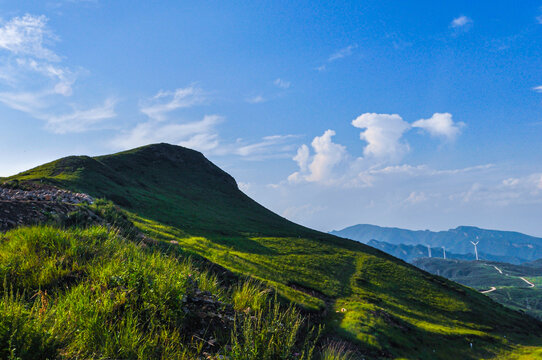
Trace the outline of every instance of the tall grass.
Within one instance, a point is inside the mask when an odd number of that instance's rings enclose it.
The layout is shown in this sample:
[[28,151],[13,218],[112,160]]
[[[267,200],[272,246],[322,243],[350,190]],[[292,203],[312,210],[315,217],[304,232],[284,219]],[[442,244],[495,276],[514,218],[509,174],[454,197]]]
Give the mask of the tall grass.
[[7,289],[6,283],[4,283],[4,291],[0,301],[0,358],[12,360],[25,359],[52,359],[56,353],[56,344],[54,339],[48,333],[42,317],[43,312],[46,302],[43,297],[43,293],[40,294],[33,303],[28,303],[24,301],[24,297],[16,293],[11,289]]
[[240,314],[236,316],[231,337],[232,341],[231,348],[226,352],[227,356],[233,359],[244,360],[301,359],[312,359],[315,346],[320,334],[321,327],[315,334],[314,328],[310,329],[307,335],[301,331],[306,329],[303,318],[292,305],[284,310],[276,300],[266,307],[256,311],[254,315],[246,314]]
[[[71,359],[192,359],[204,356],[226,355],[231,359],[311,359],[319,333],[312,332],[307,337],[305,320],[293,307],[281,308],[277,300],[270,298],[268,290],[254,280],[241,281],[231,292],[222,288],[218,278],[203,269],[199,269],[188,259],[169,256],[127,240],[116,231],[103,226],[93,226],[86,228],[57,228],[50,225],[13,230],[0,237],[0,274],[11,287],[4,286],[0,299],[0,358],[13,360],[66,358]],[[235,311],[230,327],[213,327],[209,324],[202,324],[201,312],[212,311],[214,316],[228,317]],[[214,298],[212,310],[208,310],[202,296]]]
[[321,356],[321,360],[354,360],[354,354],[348,350],[344,343],[338,342],[332,342],[327,344],[322,351]]
[[253,310],[259,311],[264,309],[268,303],[271,291],[270,289],[265,287],[260,283],[252,279],[248,279],[248,280],[240,282],[234,288],[232,296],[234,309],[238,311]]

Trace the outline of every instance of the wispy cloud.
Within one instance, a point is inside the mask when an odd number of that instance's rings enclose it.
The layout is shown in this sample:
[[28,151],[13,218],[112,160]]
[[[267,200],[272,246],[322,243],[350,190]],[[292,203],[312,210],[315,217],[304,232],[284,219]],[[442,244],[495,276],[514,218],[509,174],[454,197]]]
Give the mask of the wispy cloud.
[[542,7],[540,7],[539,10],[539,15],[535,18],[538,24],[542,24]]
[[51,50],[45,47],[46,43],[51,43],[58,40],[46,26],[47,20],[46,16],[34,16],[27,14],[21,17],[14,17],[0,28],[0,47],[18,56],[29,56],[50,61],[60,61],[60,57]]
[[356,44],[352,44],[335,52],[328,57],[328,62],[332,62],[352,55],[354,49],[355,49],[359,46]]
[[[61,64],[64,59],[49,47],[60,40],[47,26],[48,19],[44,16],[35,16],[28,14],[21,17],[15,17],[0,26],[0,83],[6,89],[0,93],[0,103],[46,122],[46,129],[56,133],[80,132],[93,129],[93,125],[116,116],[114,109],[116,101],[112,99],[106,99],[103,105],[80,110],[85,107],[78,104],[66,103],[66,99],[73,95],[73,85],[76,81],[78,73]],[[67,107],[71,108],[73,112],[61,114]]]
[[110,98],[105,100],[103,105],[88,109],[82,110],[76,108],[70,113],[62,115],[55,115],[44,118],[47,122],[47,128],[53,132],[59,134],[83,132],[93,128],[96,124],[100,123],[104,120],[113,118],[117,116],[115,111],[116,99]]
[[272,83],[276,86],[283,89],[287,89],[290,88],[291,84],[291,82],[285,80],[280,78],[278,78]]
[[234,144],[226,145],[217,151],[217,153],[238,155],[247,159],[248,160],[262,160],[272,158],[290,158],[295,150],[296,146],[293,142],[296,139],[300,137],[296,135],[289,134],[285,135],[277,135],[265,136],[260,141],[252,142],[247,142],[239,138]]
[[458,28],[465,27],[473,23],[472,19],[469,18],[469,17],[462,15],[458,17],[453,19],[450,25],[453,28]]
[[179,88],[173,91],[160,91],[151,98],[146,100],[140,104],[140,111],[145,114],[150,118],[155,120],[162,121],[166,118],[166,114],[178,109],[191,107],[203,103],[207,100],[205,95],[201,89],[194,86],[189,86],[184,88]]
[[262,103],[267,101],[268,100],[261,95],[257,95],[255,96],[249,97],[245,99],[247,103],[254,104]]
[[166,142],[192,148],[201,151],[208,151],[214,149],[219,145],[218,136],[214,127],[224,120],[221,116],[215,115],[206,115],[201,120],[185,122],[165,122],[152,120],[138,124],[133,128],[117,136],[111,143],[112,147],[117,148],[126,149],[157,142]]
[[537,86],[532,88],[533,91],[540,93],[542,93],[542,84],[541,86]]

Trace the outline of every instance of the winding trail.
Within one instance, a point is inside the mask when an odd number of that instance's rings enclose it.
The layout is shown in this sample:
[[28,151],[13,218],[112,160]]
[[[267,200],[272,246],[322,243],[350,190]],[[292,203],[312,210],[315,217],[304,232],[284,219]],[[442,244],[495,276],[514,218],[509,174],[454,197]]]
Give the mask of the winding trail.
[[529,287],[531,287],[532,288],[536,286],[534,284],[523,277],[520,277],[520,279],[521,279],[529,285]]
[[501,274],[503,274],[502,270],[497,267],[498,266],[493,265],[494,268]]
[[496,287],[491,287],[489,290],[481,291],[482,294],[486,294],[496,290]]

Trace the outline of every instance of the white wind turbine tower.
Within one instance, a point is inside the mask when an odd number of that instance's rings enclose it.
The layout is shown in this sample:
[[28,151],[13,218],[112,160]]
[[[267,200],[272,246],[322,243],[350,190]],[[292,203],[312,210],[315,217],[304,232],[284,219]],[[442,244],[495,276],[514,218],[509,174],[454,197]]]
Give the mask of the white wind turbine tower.
[[478,240],[476,243],[472,241],[471,242],[474,246],[476,260],[479,260],[478,255],[477,249],[477,245],[479,242]]
[[446,251],[445,246],[441,247],[443,248],[443,258],[446,259]]
[[431,255],[431,249],[430,245],[427,245],[428,250],[428,254],[429,258],[433,257]]

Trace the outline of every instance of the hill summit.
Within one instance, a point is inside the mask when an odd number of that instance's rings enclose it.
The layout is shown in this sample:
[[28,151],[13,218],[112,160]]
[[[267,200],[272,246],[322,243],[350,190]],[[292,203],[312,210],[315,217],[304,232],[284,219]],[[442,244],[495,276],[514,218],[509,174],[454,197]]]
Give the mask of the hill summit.
[[368,358],[461,359],[495,358],[511,351],[529,351],[531,345],[542,346],[542,341],[536,334],[542,333],[542,324],[526,315],[507,309],[474,290],[430,274],[382,252],[358,242],[319,232],[295,224],[264,208],[239,190],[233,178],[205,158],[201,153],[181,147],[165,144],[155,144],[115,154],[95,157],[73,156],[54,161],[2,180],[5,185],[13,188],[46,185],[86,194],[94,198],[106,198],[120,206],[127,219],[149,239],[179,250],[182,254],[199,256],[240,276],[251,276],[276,290],[282,300],[292,303],[311,315],[319,323],[325,325],[328,338],[346,340]]

